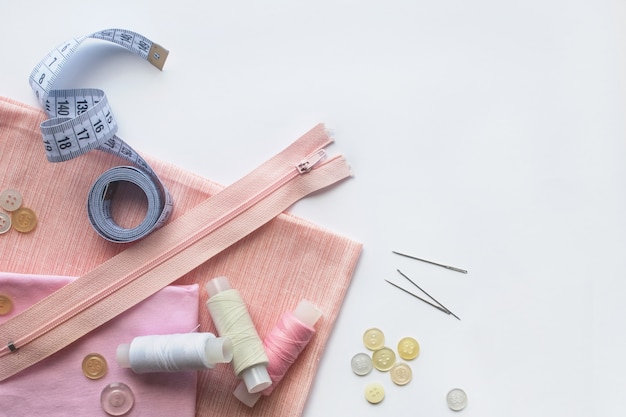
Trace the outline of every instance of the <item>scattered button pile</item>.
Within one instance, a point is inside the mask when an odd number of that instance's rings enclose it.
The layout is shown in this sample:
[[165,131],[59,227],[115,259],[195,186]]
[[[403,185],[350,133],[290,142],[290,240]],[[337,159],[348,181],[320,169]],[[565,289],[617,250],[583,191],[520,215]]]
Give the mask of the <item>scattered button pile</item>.
[[[399,386],[407,385],[412,379],[412,369],[407,362],[397,361],[396,354],[405,361],[412,361],[420,355],[420,346],[417,340],[412,337],[404,337],[398,342],[396,351],[385,345],[385,335],[379,328],[370,328],[363,333],[363,344],[372,353],[358,352],[351,359],[351,369],[357,376],[364,376],[370,374],[374,368],[382,372],[389,372],[392,382]],[[462,411],[467,405],[467,395],[461,388],[454,388],[447,393],[446,400],[448,407],[454,411]],[[378,382],[373,382],[366,385],[365,390],[365,399],[372,404],[377,404],[384,400],[385,394],[384,386]]]
[[33,230],[37,224],[37,217],[33,210],[22,205],[23,201],[22,195],[17,191],[12,189],[8,189],[0,193],[0,207],[10,214],[10,215],[4,212],[0,212],[0,235],[8,232],[11,226],[20,233],[27,233]]
[[[385,337],[383,332],[377,328],[370,328],[363,333],[363,342],[365,347],[372,352],[371,354],[362,352],[355,354],[351,360],[351,368],[356,375],[363,376],[368,375],[375,367],[378,371],[385,372],[389,372],[393,383],[399,386],[403,386],[409,383],[412,378],[412,369],[408,363],[401,361],[397,361],[396,352],[391,348],[385,345]],[[398,342],[397,349],[397,353],[400,358],[406,361],[414,360],[419,355],[420,347],[418,341],[411,337],[404,337]],[[384,399],[385,393],[383,385],[377,382],[374,382],[367,385],[365,389],[365,397],[367,401],[373,404],[378,404]]]

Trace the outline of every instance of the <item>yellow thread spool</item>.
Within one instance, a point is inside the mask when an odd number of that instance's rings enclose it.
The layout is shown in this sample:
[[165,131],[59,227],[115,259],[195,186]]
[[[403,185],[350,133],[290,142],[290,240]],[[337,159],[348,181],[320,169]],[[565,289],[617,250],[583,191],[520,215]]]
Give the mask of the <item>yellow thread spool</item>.
[[206,287],[209,297],[206,304],[220,337],[230,337],[233,347],[233,358],[232,362],[235,374],[243,379],[249,393],[261,392],[272,384],[267,368],[269,361],[260,338],[250,316],[245,303],[237,290],[232,289],[226,277],[219,277],[207,282]]

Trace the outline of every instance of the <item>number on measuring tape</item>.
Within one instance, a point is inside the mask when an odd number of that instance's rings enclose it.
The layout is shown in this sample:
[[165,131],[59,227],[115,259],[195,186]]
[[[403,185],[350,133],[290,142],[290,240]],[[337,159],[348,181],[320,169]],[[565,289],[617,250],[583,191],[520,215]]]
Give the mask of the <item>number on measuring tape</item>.
[[[103,40],[120,45],[161,70],[168,55],[168,51],[140,34],[122,29],[108,29],[64,42],[47,54],[35,67],[28,81],[49,118],[41,124],[44,151],[49,162],[62,162],[75,158],[95,149],[111,153],[131,163],[134,167],[116,167],[104,173],[92,187],[88,197],[88,215],[94,229],[105,239],[115,242],[129,242],[142,238],[165,223],[172,211],[173,203],[170,193],[149,165],[132,147],[116,136],[118,126],[104,91],[97,89],[53,89],[54,82],[82,42],[90,38]],[[121,181],[131,182],[142,189],[148,199],[148,213],[142,222],[134,228],[126,229],[116,224],[112,218],[110,208],[116,183]]]

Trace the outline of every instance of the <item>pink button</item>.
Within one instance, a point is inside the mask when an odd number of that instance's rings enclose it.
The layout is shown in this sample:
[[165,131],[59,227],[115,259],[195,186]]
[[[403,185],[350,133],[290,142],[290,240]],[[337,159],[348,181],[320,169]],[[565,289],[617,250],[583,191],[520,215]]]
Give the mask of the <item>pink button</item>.
[[111,383],[104,388],[101,394],[101,404],[104,411],[111,416],[120,416],[124,415],[130,411],[134,404],[134,396],[131,389],[126,384],[117,382],[119,383]]

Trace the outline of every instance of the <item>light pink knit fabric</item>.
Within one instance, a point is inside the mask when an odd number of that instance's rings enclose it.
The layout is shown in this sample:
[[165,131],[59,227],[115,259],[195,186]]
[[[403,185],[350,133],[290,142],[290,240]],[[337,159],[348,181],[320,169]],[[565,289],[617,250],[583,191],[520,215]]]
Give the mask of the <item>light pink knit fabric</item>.
[[[201,331],[216,332],[206,308],[205,282],[217,276],[227,276],[233,286],[241,292],[261,337],[268,333],[284,311],[293,309],[302,298],[309,299],[325,313],[316,326],[317,334],[271,396],[262,398],[253,409],[240,404],[231,393],[238,383],[229,367],[199,373],[196,416],[243,416],[252,415],[297,416],[301,414],[319,361],[344,297],[361,250],[360,244],[288,214],[281,214],[277,218],[178,280],[176,284],[200,284],[199,322]],[[33,209],[39,217],[39,226],[30,234],[20,234],[13,229],[0,237],[0,271],[40,274],[80,276],[132,244],[116,244],[108,242],[96,235],[87,221],[85,202],[89,187],[103,171],[123,162],[111,155],[95,151],[71,161],[52,165],[44,158],[38,125],[46,116],[38,110],[11,100],[0,98],[0,191],[12,187],[22,193],[25,205]],[[221,186],[169,164],[144,156],[169,188],[175,201],[174,219],[220,190]],[[143,202],[140,197],[114,209],[128,226],[142,217]],[[40,362],[26,372],[34,372],[42,367]],[[165,306],[166,311],[175,312],[175,307]],[[9,377],[0,387],[12,383]],[[152,408],[153,415],[160,415],[157,408]],[[177,396],[168,399],[175,403]],[[131,144],[133,138],[124,138]],[[142,402],[142,408],[151,406]]]

